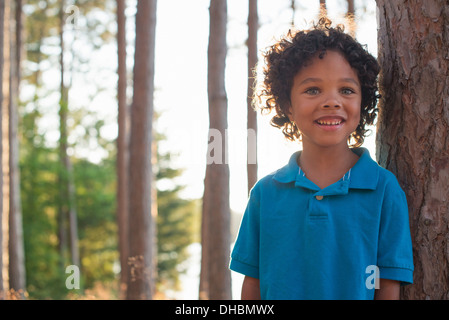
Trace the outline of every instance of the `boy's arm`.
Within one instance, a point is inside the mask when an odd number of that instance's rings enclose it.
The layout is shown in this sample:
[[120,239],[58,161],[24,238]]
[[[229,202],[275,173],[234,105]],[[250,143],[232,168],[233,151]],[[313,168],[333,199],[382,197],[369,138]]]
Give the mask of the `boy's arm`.
[[374,299],[377,300],[398,300],[400,296],[400,284],[398,281],[386,279],[378,279],[380,280],[379,287],[380,288],[375,291],[375,295]]
[[241,298],[241,300],[259,300],[261,299],[260,292],[259,279],[250,277],[249,276],[245,276],[242,287]]

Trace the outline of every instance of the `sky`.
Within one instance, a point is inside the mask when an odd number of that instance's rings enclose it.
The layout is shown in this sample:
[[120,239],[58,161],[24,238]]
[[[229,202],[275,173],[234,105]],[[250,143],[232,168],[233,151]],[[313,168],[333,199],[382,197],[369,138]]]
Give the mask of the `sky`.
[[[155,108],[160,114],[157,129],[168,137],[159,147],[161,151],[169,151],[178,155],[174,159],[173,166],[186,169],[177,182],[186,186],[182,196],[189,198],[202,198],[203,191],[209,122],[207,96],[207,53],[209,25],[209,0],[197,0],[193,1],[174,0],[158,2],[157,23],[156,31]],[[226,63],[225,85],[228,98],[228,134],[230,177],[230,204],[232,210],[241,213],[245,210],[247,199],[246,162],[246,131],[247,51],[245,44],[247,33],[247,1],[235,0],[228,0],[228,55]],[[300,149],[300,144],[287,141],[279,129],[274,128],[269,125],[270,116],[262,116],[258,114],[258,177],[260,178],[276,170],[286,164],[291,154]],[[259,62],[262,62],[261,52],[288,31],[292,17],[289,0],[276,1],[268,0],[259,0],[259,19],[260,27],[258,36]],[[363,12],[363,18],[358,21],[357,38],[362,44],[366,44],[371,54],[376,55],[377,47],[375,8],[375,0],[356,1],[356,11]],[[317,20],[319,1],[296,1],[298,8],[295,17],[295,28],[300,29],[310,27],[310,22]],[[341,22],[346,9],[346,0],[328,0],[328,12],[332,21]],[[374,157],[374,145],[375,131],[372,136],[366,139],[365,145]],[[359,5],[364,1],[364,7]]]

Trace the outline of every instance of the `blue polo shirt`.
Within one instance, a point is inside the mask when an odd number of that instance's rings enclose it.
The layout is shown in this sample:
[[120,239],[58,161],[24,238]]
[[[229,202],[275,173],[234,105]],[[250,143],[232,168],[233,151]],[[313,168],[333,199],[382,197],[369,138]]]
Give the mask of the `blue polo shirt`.
[[248,276],[260,279],[261,299],[374,299],[375,277],[396,280],[404,284],[413,283],[413,262],[408,210],[405,194],[399,185],[395,176],[372,160],[366,148],[351,149],[360,157],[357,163],[337,182],[325,188],[321,189],[306,177],[296,162],[300,152],[294,153],[286,166],[258,181],[251,191],[249,200],[231,256],[230,269]]

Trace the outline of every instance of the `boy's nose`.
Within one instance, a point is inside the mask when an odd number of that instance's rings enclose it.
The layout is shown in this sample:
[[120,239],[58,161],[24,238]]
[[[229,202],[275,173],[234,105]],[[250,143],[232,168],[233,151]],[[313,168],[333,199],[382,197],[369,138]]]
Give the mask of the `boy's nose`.
[[339,99],[337,98],[335,94],[330,94],[332,95],[327,96],[325,100],[324,100],[322,104],[322,108],[328,109],[335,108],[339,108],[341,107],[341,103]]
[[334,108],[336,109],[341,107],[340,104],[336,103],[338,104],[325,104],[322,106],[323,108],[328,109]]

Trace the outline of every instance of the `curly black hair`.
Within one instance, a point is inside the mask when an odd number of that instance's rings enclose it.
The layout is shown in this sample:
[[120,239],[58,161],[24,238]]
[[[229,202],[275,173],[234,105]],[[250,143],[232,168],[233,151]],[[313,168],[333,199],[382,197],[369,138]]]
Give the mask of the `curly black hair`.
[[275,114],[271,120],[273,126],[281,129],[286,138],[292,141],[300,140],[301,134],[295,125],[289,120],[288,116],[290,105],[290,95],[295,75],[316,56],[323,58],[326,50],[333,50],[342,53],[350,65],[357,73],[361,86],[362,95],[361,104],[361,118],[358,126],[348,139],[348,144],[353,138],[355,142],[350,147],[357,147],[361,146],[368,131],[364,126],[373,125],[378,112],[377,102],[380,97],[378,90],[377,78],[380,71],[380,67],[376,59],[358,42],[352,37],[345,33],[342,25],[331,27],[332,22],[326,18],[322,18],[312,29],[294,33],[290,30],[286,36],[270,47],[264,55],[266,65],[263,70],[263,82],[259,83],[254,99],[254,104],[264,113],[269,113],[275,109]]

